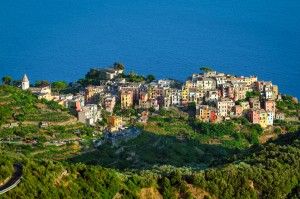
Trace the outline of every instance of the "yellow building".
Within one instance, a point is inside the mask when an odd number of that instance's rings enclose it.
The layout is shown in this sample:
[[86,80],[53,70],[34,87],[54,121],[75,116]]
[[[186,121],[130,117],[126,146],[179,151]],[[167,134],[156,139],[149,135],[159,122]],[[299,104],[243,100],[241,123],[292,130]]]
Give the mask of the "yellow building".
[[278,86],[277,85],[273,85],[272,90],[273,90],[273,94],[276,95],[278,95]]
[[196,118],[200,120],[201,121],[209,121],[210,117],[209,119],[209,106],[207,105],[200,105],[196,107]]
[[40,93],[39,95],[38,93],[38,97],[37,95],[38,99],[45,99],[49,101],[53,100],[53,95],[52,97],[51,93]]
[[261,109],[259,116],[260,116],[260,124],[263,128],[267,127],[268,123],[268,115],[266,111]]
[[124,108],[128,108],[133,106],[133,91],[122,91],[121,94],[121,107]]
[[249,102],[240,102],[240,107],[241,105],[243,112],[245,110],[249,110],[250,108],[250,106]]
[[110,116],[106,118],[107,120],[107,124],[110,131],[113,132],[119,130],[122,126],[122,117],[118,116]]
[[187,99],[188,97],[188,88],[185,86],[183,86],[182,89],[182,99]]
[[149,86],[147,89],[148,94],[150,99],[154,98],[153,97],[153,86]]
[[192,81],[188,80],[187,82],[186,80],[185,86],[188,88],[192,88],[193,86]]

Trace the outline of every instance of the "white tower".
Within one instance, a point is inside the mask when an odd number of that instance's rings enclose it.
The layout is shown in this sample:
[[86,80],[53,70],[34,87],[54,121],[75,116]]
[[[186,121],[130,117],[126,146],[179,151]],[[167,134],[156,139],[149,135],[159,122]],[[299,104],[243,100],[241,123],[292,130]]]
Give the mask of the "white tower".
[[29,87],[29,81],[26,75],[25,73],[22,81],[22,90],[27,90]]

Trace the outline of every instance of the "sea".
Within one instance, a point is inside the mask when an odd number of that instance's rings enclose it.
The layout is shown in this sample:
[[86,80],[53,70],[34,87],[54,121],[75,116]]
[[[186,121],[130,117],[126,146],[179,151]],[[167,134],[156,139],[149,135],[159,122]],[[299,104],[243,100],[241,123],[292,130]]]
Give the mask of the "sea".
[[142,75],[154,74],[156,78],[171,78],[185,81],[187,77],[200,72],[199,68],[205,66],[217,71],[242,76],[257,75],[260,80],[270,81],[279,86],[279,92],[300,98],[300,0],[294,0],[285,1],[279,0],[253,0],[249,1],[233,0],[97,0],[7,0],[0,0],[0,76],[10,75],[17,81],[26,73],[31,83],[44,79],[52,81],[62,80],[73,82],[85,76],[89,69],[94,67],[101,68],[111,66],[116,61],[124,63],[127,72],[133,71]]

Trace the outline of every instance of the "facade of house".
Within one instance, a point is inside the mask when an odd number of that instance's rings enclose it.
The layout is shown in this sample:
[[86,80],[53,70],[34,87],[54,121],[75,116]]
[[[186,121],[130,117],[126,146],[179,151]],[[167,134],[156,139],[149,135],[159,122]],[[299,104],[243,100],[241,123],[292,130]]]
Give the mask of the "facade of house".
[[181,89],[173,88],[171,90],[171,104],[176,105],[181,105],[182,99],[182,91]]
[[104,110],[109,112],[113,112],[114,106],[115,108],[116,101],[116,97],[114,96],[106,96],[108,97],[104,97],[103,102],[103,108]]
[[239,104],[244,112],[245,111],[246,111],[250,109],[250,105],[248,101],[244,102],[240,102]]
[[110,68],[91,68],[90,71],[91,73],[95,73],[101,76],[102,78],[103,79],[110,80],[117,76],[118,75],[123,73],[123,70],[121,69],[116,69],[112,67],[108,67]]
[[209,106],[207,105],[197,105],[196,108],[196,119],[199,119],[201,121],[208,122],[210,118]]
[[268,121],[267,125],[269,125],[273,126],[275,116],[275,112],[271,111],[267,111],[268,117]]
[[154,98],[150,100],[152,101],[151,102],[150,106],[153,107],[157,112],[159,109],[158,100]]
[[251,123],[252,122],[254,124],[259,124],[260,122],[260,113],[258,109],[249,108],[251,109],[248,110],[248,117]]
[[78,112],[78,121],[82,123],[84,123],[88,125],[93,125],[98,121],[99,121],[101,117],[101,113],[98,109],[96,104],[89,104],[85,106]]
[[274,114],[276,109],[276,105],[275,101],[271,100],[266,100],[264,103],[265,110],[268,112],[274,112]]
[[217,101],[217,104],[218,116],[222,116],[223,117],[228,116],[232,108],[235,104],[232,99],[227,98],[223,98],[223,99]]
[[122,117],[118,116],[109,116],[106,118],[107,122],[108,129],[112,132],[114,132],[120,130],[122,127]]
[[269,117],[268,119],[268,113],[263,109],[259,109],[260,123],[258,124],[262,125],[260,126],[264,128],[267,127],[269,122],[268,121]]
[[249,98],[250,109],[251,108],[256,109],[260,109],[261,108],[259,99],[257,98]]
[[102,86],[96,86],[90,85],[85,88],[85,94],[84,92],[85,98],[85,102],[88,103],[97,103],[99,102],[101,93],[104,91],[104,87]]
[[234,115],[235,117],[239,117],[243,115],[243,108],[239,105],[235,105],[233,108]]
[[196,119],[197,119],[203,122],[215,122],[217,119],[217,112],[216,108],[206,105],[196,105]]
[[134,96],[133,98],[134,92],[131,90],[122,90],[120,95],[121,103],[121,108],[128,108],[133,106],[133,102],[134,98],[133,100]]
[[207,92],[207,96],[205,97],[205,101],[212,102],[216,102],[219,98],[219,91],[216,89],[212,89],[214,90],[210,90]]

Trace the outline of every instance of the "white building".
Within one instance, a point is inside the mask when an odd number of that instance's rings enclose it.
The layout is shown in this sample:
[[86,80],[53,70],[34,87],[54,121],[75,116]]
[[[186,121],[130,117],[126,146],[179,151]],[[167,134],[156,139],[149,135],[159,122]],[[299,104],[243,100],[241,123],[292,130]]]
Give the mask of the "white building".
[[171,81],[167,79],[160,79],[162,80],[158,80],[158,83],[159,87],[170,87],[170,85]]
[[199,94],[197,90],[197,88],[189,88],[188,93],[188,101],[191,102],[195,102],[197,105],[199,98]]
[[22,80],[22,90],[27,90],[29,87],[30,86],[29,81],[25,73],[24,76]]
[[197,83],[197,87],[201,89],[209,90],[216,89],[216,81],[214,79],[210,78],[205,78],[207,77],[201,78],[202,77],[198,78]]
[[209,90],[207,93],[206,99],[204,100],[211,102],[216,102],[218,99],[219,98],[218,91],[219,90],[215,89],[213,90]]
[[268,125],[272,125],[273,127],[273,123],[275,116],[274,112],[270,111],[267,112],[268,116]]
[[182,97],[182,90],[180,89],[173,88],[171,91],[171,104],[176,105],[181,105]]
[[268,99],[272,100],[270,99],[272,99],[273,91],[268,89],[264,91],[266,92],[263,94],[265,94],[265,98]]
[[100,113],[101,115],[100,109],[99,111],[96,104],[89,104],[83,107],[82,108],[80,112],[78,112],[78,121],[84,123],[88,125],[92,125],[96,123],[100,118]]
[[230,111],[235,104],[233,101],[233,100],[227,98],[225,99],[220,100],[222,101],[217,101],[217,105],[218,113],[219,116],[228,116]]

